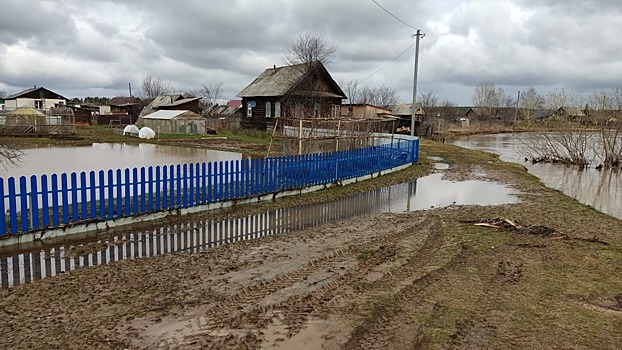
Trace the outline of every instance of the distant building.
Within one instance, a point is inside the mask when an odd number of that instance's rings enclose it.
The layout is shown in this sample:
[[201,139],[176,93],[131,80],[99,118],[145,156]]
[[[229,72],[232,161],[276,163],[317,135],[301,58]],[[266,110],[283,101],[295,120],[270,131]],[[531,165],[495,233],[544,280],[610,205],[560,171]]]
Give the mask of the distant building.
[[157,133],[174,134],[206,134],[206,128],[205,117],[191,111],[185,110],[160,110],[142,117],[142,125],[151,128]]
[[142,110],[139,115],[138,122],[136,123],[140,123],[143,117],[159,110],[188,110],[200,115],[200,105],[199,105],[201,98],[180,94],[175,95],[162,95],[157,97],[146,106]]
[[16,109],[21,107],[25,107],[37,109],[46,109],[55,108],[68,105],[67,104],[68,99],[59,94],[45,88],[36,86],[34,87],[9,96],[4,99],[5,108],[12,109]]

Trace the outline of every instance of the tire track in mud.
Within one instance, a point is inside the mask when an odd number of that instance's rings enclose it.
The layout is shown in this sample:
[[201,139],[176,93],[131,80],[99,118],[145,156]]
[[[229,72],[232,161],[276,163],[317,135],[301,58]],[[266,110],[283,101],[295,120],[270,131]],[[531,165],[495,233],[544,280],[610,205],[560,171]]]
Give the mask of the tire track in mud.
[[[161,339],[157,346],[174,348],[179,347],[189,348],[208,346],[239,346],[250,348],[257,348],[261,342],[261,330],[273,321],[275,315],[280,314],[288,328],[288,336],[295,334],[301,329],[311,313],[321,309],[337,294],[336,290],[361,278],[374,267],[395,257],[399,250],[397,243],[413,235],[427,232],[420,229],[422,222],[415,222],[403,230],[385,235],[380,234],[359,242],[350,243],[347,247],[333,251],[329,254],[313,260],[294,271],[280,275],[270,280],[260,282],[245,288],[226,300],[220,302],[200,316],[185,321],[182,327],[186,329],[182,334],[172,335],[165,339]],[[268,296],[305,280],[319,271],[332,268],[339,269],[335,264],[348,260],[357,260],[357,254],[364,252],[369,255],[341,274],[332,274],[326,280],[313,282],[305,288],[305,294],[293,295],[280,302],[262,304]],[[424,227],[431,225],[427,221]]]
[[376,306],[363,324],[357,327],[351,332],[350,337],[344,345],[343,349],[377,349],[398,348],[397,341],[406,348],[417,348],[417,344],[425,341],[412,329],[417,329],[415,316],[410,311],[420,306],[421,302],[418,298],[423,290],[438,281],[441,276],[456,267],[466,262],[471,252],[469,247],[464,245],[442,265],[429,270],[429,263],[438,253],[442,247],[442,238],[437,226],[420,250],[421,254],[413,261],[409,262],[408,266],[404,266],[399,273],[394,274],[394,276],[405,276],[420,273],[424,273],[401,287],[392,295]]

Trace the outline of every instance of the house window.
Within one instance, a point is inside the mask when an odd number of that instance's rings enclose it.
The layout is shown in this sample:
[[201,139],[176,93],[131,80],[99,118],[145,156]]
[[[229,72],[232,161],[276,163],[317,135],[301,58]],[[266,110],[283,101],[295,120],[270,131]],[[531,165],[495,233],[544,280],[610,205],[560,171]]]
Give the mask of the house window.
[[321,109],[320,103],[316,102],[315,104],[314,102],[314,107],[313,112],[314,110],[314,116],[315,118],[319,118],[320,117],[320,113]]
[[34,101],[35,109],[41,109],[43,108],[42,103],[42,101],[40,100],[36,100]]
[[296,103],[295,108],[295,117],[298,118],[302,118],[303,116],[303,107],[302,103]]
[[272,111],[271,110],[271,102],[267,101],[265,105],[265,117],[270,119]]
[[252,108],[250,103],[247,103],[247,112],[246,116],[249,118],[253,117],[252,116]]
[[278,100],[276,103],[275,101],[275,118],[279,118],[281,114],[281,104]]
[[340,110],[341,106],[339,105],[333,105],[332,108],[332,115],[335,119],[336,118],[340,117]]

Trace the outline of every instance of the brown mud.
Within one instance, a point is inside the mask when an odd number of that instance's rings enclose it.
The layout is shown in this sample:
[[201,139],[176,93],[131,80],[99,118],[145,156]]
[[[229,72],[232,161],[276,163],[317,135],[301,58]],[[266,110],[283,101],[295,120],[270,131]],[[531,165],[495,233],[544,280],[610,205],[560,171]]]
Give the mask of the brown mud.
[[[451,166],[446,174],[448,178],[473,178],[503,181],[521,192],[521,203],[491,207],[459,206],[400,214],[385,214],[336,222],[290,234],[225,245],[200,253],[183,253],[117,262],[83,269],[0,291],[0,349],[463,349],[613,349],[622,347],[622,237],[622,224],[545,187],[519,167],[502,163],[490,156],[429,143],[425,153],[442,156]],[[524,234],[472,224],[503,216],[526,226],[546,226],[570,239],[545,234]]]

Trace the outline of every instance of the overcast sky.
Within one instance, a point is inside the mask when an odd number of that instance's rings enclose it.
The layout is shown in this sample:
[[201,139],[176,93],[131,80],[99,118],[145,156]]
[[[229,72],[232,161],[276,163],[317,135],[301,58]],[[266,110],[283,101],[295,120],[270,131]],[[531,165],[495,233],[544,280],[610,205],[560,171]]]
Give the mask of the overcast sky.
[[[401,101],[409,102],[412,98],[414,47],[378,73],[370,76],[414,43],[414,30],[389,15],[371,0],[191,0],[181,1],[159,0],[49,0],[3,0],[0,10],[0,89],[11,94],[36,85],[46,87],[68,98],[90,96],[127,96],[130,82],[135,96],[144,77],[150,74],[170,83],[178,91],[196,90],[204,83],[223,82],[223,99],[231,99],[266,68],[285,64],[282,57],[287,46],[303,32],[319,35],[338,49],[333,61],[327,68],[337,82],[358,80],[370,88],[385,84],[397,90]],[[472,105],[473,87],[483,80],[493,81],[510,95],[533,86],[542,94],[560,87],[572,93],[588,93],[622,86],[622,3],[617,0],[375,0],[403,21],[425,32],[420,48],[418,91],[432,91],[441,99],[448,99],[460,105]]]

